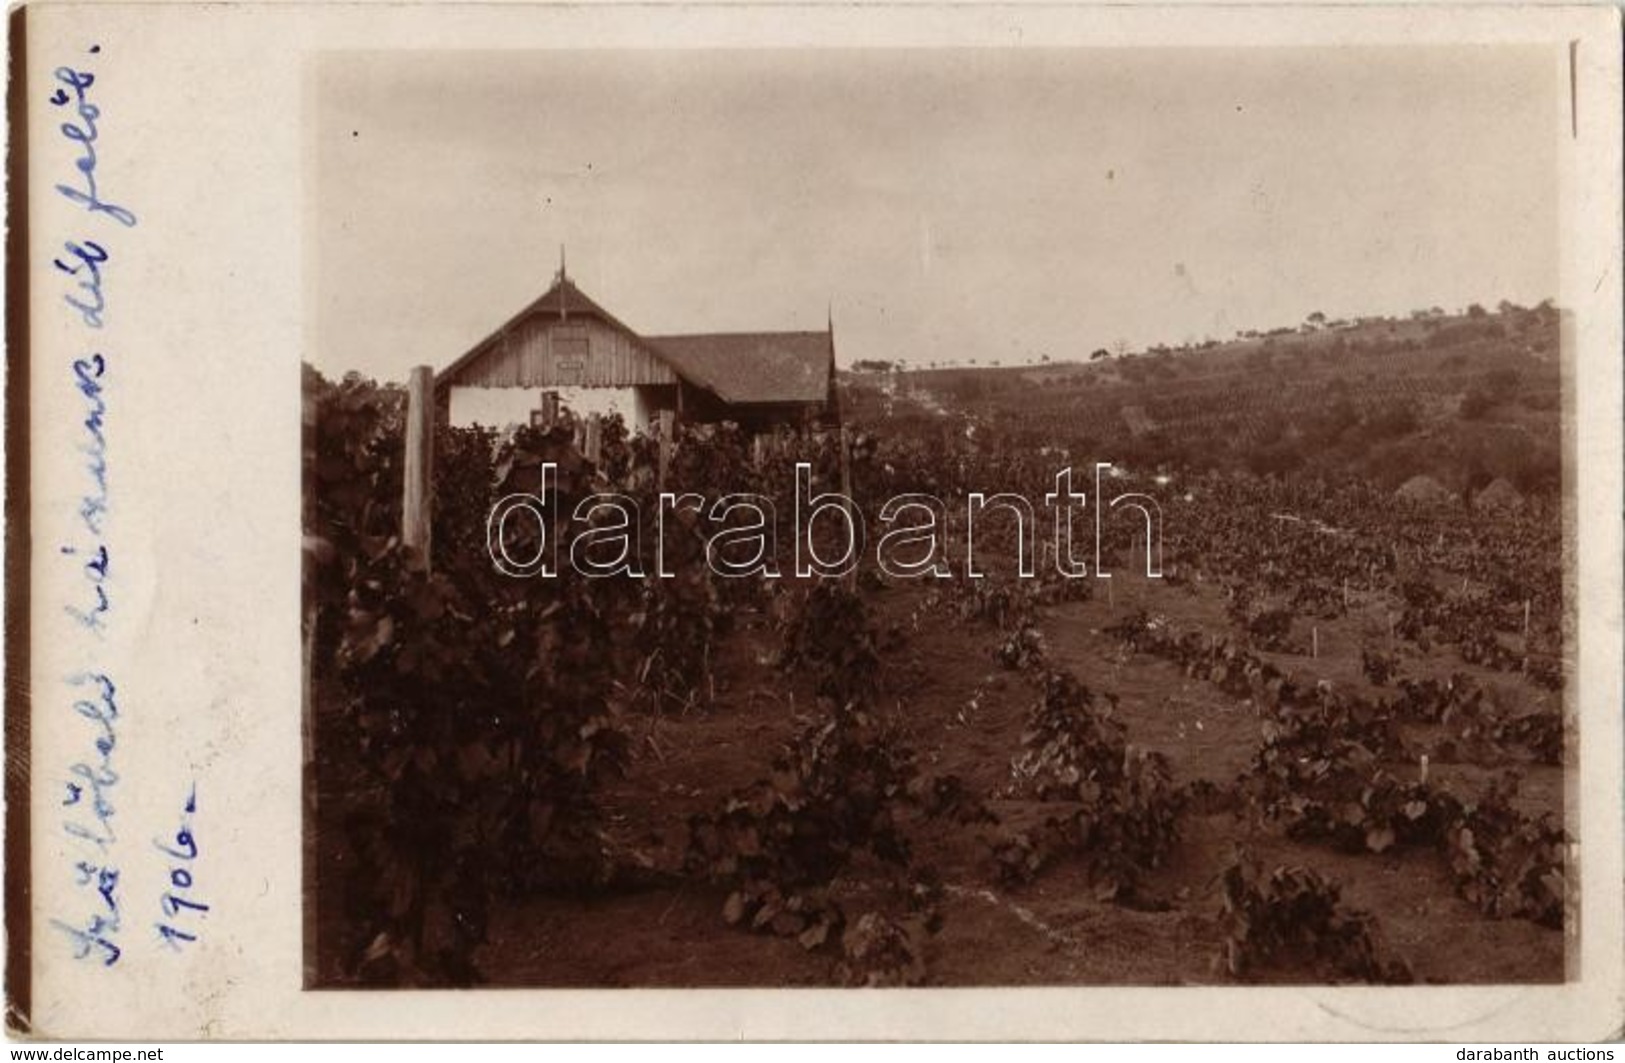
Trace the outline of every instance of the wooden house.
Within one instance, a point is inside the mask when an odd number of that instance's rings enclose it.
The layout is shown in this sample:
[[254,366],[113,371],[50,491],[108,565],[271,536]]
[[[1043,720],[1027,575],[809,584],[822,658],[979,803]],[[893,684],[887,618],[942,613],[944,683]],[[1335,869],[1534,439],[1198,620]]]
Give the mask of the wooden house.
[[711,333],[686,335],[641,335],[609,313],[576,286],[561,267],[550,289],[436,375],[435,386],[439,414],[453,425],[481,424],[496,427],[529,422],[547,392],[557,393],[560,405],[582,415],[620,413],[632,429],[647,427],[666,409],[683,422],[732,421],[755,431],[782,424],[797,425],[839,423],[832,331]]

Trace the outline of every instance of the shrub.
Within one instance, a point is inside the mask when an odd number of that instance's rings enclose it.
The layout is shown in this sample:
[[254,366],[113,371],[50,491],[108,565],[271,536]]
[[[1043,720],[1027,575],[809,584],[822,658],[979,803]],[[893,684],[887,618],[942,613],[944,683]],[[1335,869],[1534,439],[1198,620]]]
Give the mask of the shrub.
[[1003,877],[1015,881],[1028,881],[1055,858],[1071,853],[1086,855],[1099,899],[1132,899],[1143,884],[1144,873],[1163,864],[1176,841],[1184,794],[1173,786],[1165,757],[1129,748],[1124,727],[1095,705],[1092,693],[1068,672],[1054,671],[1045,676],[1043,696],[1032,708],[1022,740],[1022,752],[1012,761],[1009,793],[1073,805],[1068,814],[1051,818],[1037,834],[1019,834],[1001,839],[994,852]]
[[1251,854],[1240,851],[1221,875],[1222,901],[1220,924],[1224,934],[1222,961],[1229,974],[1243,979],[1263,969],[1308,969],[1317,980],[1324,974],[1361,981],[1405,985],[1414,980],[1407,963],[1386,957],[1374,917],[1365,911],[1348,909],[1341,900],[1339,887],[1313,870],[1302,867],[1277,867],[1266,876]]

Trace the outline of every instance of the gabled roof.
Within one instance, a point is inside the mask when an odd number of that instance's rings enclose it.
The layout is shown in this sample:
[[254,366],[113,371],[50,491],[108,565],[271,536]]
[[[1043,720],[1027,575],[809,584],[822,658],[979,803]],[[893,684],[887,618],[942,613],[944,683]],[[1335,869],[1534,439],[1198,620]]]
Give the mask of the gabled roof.
[[758,332],[649,336],[644,340],[684,378],[705,387],[727,403],[822,403],[828,399],[832,357],[831,338],[829,332]]
[[565,277],[557,279],[549,289],[436,375],[436,387],[448,386],[457,373],[487,352],[499,337],[532,315],[545,315],[594,316],[640,342],[684,379],[708,390],[729,404],[818,403],[827,402],[833,369],[833,342],[831,332],[767,332],[642,336],[612,316]]
[[641,339],[635,332],[601,307],[566,277],[555,279],[554,284],[542,295],[519,311],[501,326],[481,340],[447,367],[436,374],[437,387],[448,383],[455,374],[488,350],[493,341],[528,317],[539,313],[554,316],[569,315],[593,315],[612,327],[634,338]]

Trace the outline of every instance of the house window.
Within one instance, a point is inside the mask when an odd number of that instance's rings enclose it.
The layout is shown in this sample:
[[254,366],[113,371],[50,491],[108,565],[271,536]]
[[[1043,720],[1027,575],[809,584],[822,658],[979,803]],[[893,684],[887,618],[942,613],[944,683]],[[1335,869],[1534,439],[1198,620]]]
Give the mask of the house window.
[[578,326],[559,326],[551,332],[551,345],[555,380],[561,384],[574,384],[582,381],[589,353],[588,335],[585,328]]
[[555,360],[584,360],[588,353],[588,338],[586,328],[578,326],[560,326],[553,330],[551,336],[552,350]]

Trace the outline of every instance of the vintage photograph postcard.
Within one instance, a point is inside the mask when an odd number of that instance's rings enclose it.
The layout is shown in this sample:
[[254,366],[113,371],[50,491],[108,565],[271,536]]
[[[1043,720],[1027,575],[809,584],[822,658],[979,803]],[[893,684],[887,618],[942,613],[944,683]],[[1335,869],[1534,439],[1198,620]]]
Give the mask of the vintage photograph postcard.
[[13,1036],[140,1039],[913,1039],[1587,1041],[1619,1036],[1622,1004],[1620,18],[1614,7],[1295,7],[57,4],[24,6],[11,17],[7,483],[7,995]]

